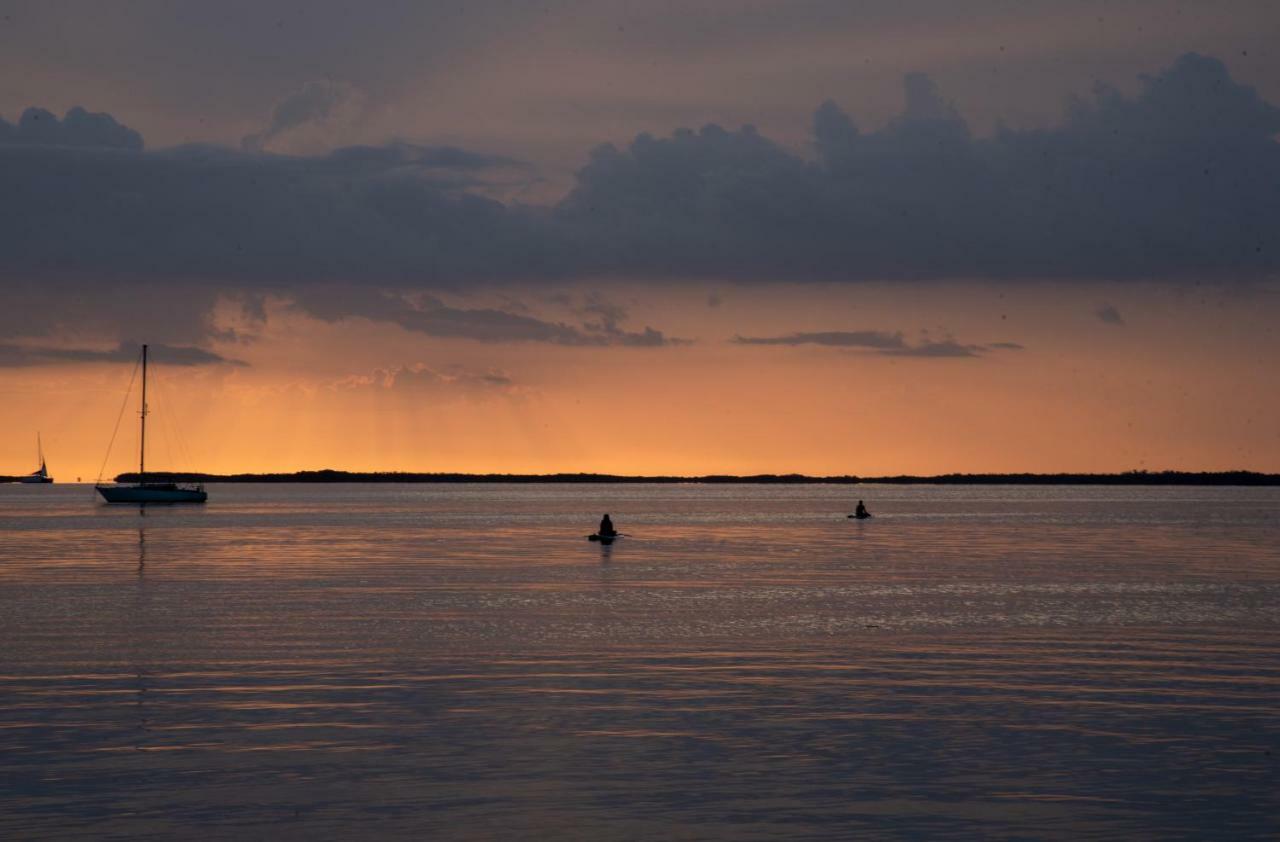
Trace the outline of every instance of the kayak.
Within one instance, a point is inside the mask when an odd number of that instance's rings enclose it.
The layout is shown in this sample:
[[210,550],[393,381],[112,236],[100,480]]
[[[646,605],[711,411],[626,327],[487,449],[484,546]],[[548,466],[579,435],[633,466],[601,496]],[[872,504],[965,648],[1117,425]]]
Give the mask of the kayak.
[[603,535],[596,533],[587,536],[588,540],[593,541],[597,541],[605,543],[610,543],[618,538],[623,537],[619,532],[612,535]]
[[846,517],[850,519],[868,519],[872,517],[868,512],[867,514],[859,515],[852,514]]

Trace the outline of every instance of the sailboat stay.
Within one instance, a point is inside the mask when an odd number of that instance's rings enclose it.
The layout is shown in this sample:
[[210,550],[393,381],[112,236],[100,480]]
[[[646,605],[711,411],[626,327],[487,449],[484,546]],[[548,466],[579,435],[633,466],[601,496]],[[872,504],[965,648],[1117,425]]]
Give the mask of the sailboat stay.
[[138,504],[149,503],[204,503],[208,499],[203,484],[182,484],[171,482],[147,482],[145,470],[146,442],[146,421],[148,410],[146,395],[147,387],[148,346],[144,343],[141,348],[141,364],[142,378],[140,408],[140,437],[138,482],[134,484],[117,483],[112,485],[96,484],[95,488],[106,502]]

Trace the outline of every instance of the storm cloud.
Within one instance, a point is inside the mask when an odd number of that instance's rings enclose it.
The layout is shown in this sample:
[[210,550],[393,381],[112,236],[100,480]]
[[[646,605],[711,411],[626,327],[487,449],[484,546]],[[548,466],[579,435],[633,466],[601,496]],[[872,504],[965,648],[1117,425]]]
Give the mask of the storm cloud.
[[968,344],[963,344],[950,339],[938,341],[927,341],[920,344],[899,349],[889,349],[882,352],[887,355],[933,358],[963,358],[976,357],[988,350],[987,346]]
[[61,121],[46,109],[32,107],[23,112],[15,126],[0,118],[0,144],[66,147],[88,147],[142,150],[144,145],[142,137],[139,133],[119,123],[109,114],[89,112],[78,106],[70,109]]
[[901,331],[860,330],[854,331],[799,332],[771,337],[754,337],[736,336],[733,343],[744,345],[790,346],[813,345],[849,349],[861,349],[887,356],[938,358],[976,357],[991,350],[1024,350],[1021,344],[1009,342],[996,342],[985,345],[961,343],[950,337],[940,340],[925,338],[917,343],[908,342]]
[[787,345],[792,346],[809,344],[836,347],[846,347],[869,348],[883,350],[894,350],[906,348],[907,344],[901,332],[889,332],[870,330],[854,331],[800,332],[774,337],[735,337],[735,343],[749,345]]
[[[906,76],[904,111],[879,130],[865,131],[833,101],[820,106],[812,123],[812,156],[788,149],[750,127],[683,129],[661,138],[642,133],[628,147],[598,146],[559,203],[534,206],[489,198],[485,186],[520,162],[454,147],[393,144],[344,148],[313,157],[200,146],[145,151],[137,134],[110,117],[73,109],[62,122],[31,110],[15,125],[0,124],[0,272],[14,282],[47,284],[51,295],[109,282],[215,283],[227,290],[283,291],[323,318],[365,316],[431,335],[588,345],[662,345],[671,341],[657,330],[625,331],[601,312],[577,326],[491,309],[463,310],[435,302],[389,308],[376,289],[428,292],[613,279],[695,281],[1264,278],[1280,271],[1280,110],[1234,79],[1219,60],[1190,53],[1143,83],[1134,97],[1105,86],[1074,102],[1057,128],[976,136],[933,81],[919,73]],[[327,116],[345,94],[338,88],[311,87],[282,105],[257,142]],[[317,285],[358,289],[342,312],[326,309]],[[964,351],[940,345],[935,356]]]
[[[543,320],[529,315],[491,307],[468,308],[452,306],[431,295],[407,297],[390,292],[347,286],[329,286],[300,289],[295,294],[293,306],[313,317],[333,323],[354,317],[395,324],[406,330],[434,337],[470,339],[481,342],[539,342],[570,346],[615,346],[656,347],[684,342],[647,326],[640,332],[623,330],[618,323],[627,316],[624,308],[609,309],[607,316],[597,321],[586,321],[581,326]],[[598,312],[598,307],[589,302],[584,312]]]
[[260,151],[281,140],[296,139],[299,134],[310,134],[315,139],[323,141],[326,135],[339,131],[358,118],[365,105],[365,96],[352,85],[328,80],[317,80],[308,83],[278,104],[274,110],[270,122],[262,131],[245,137],[240,145],[248,151]]
[[609,244],[601,272],[802,280],[1009,278],[1099,279],[1263,276],[1280,268],[1280,145],[1280,110],[1233,80],[1220,60],[1188,54],[1160,75],[1144,79],[1142,92],[1131,99],[1106,86],[1073,103],[1062,125],[1052,130],[1002,132],[978,139],[928,79],[915,74],[906,78],[906,110],[883,129],[865,134],[833,102],[822,105],[813,121],[817,161],[807,162],[747,127],[733,132],[714,126],[657,139],[644,134],[625,150],[602,146],[578,176],[578,186],[557,210],[593,243]]
[[152,152],[17,145],[0,146],[0,267],[6,276],[63,280],[102,278],[121,280],[165,279],[175,283],[208,280],[251,286],[342,280],[348,282],[378,281],[438,287],[481,278],[511,278],[522,261],[534,272],[547,245],[524,212],[475,194],[479,172],[504,162],[453,148],[399,145],[347,148],[319,157],[259,155],[212,147],[188,147]]
[[[85,363],[111,363],[132,362],[140,358],[141,344],[134,342],[122,342],[117,347],[105,349],[64,348],[0,344],[0,368]],[[246,366],[244,362],[226,357],[197,347],[150,344],[148,348],[148,356],[151,361],[177,366],[221,365]]]

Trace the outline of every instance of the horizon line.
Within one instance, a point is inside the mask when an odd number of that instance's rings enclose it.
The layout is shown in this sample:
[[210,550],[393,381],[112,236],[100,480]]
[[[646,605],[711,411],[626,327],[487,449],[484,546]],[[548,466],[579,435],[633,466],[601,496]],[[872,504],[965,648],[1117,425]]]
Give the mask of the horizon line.
[[[405,483],[608,483],[717,484],[1040,484],[1221,485],[1280,485],[1280,474],[1238,469],[1216,471],[1150,470],[1137,469],[1119,472],[954,472],[939,474],[900,474],[865,476],[851,474],[811,475],[801,473],[709,474],[690,475],[668,474],[638,475],[595,472],[559,472],[537,473],[419,471],[353,471],[327,468],[301,471],[216,473],[179,471],[148,471],[147,476],[158,481],[192,481],[246,483],[400,482]],[[136,482],[139,476],[135,471],[116,475],[115,482]]]

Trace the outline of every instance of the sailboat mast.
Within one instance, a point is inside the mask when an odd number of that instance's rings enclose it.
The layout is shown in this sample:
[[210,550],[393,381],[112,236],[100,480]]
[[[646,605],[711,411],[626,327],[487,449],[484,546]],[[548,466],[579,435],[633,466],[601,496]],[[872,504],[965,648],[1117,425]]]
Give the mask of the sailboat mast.
[[145,442],[147,407],[146,395],[147,375],[147,354],[148,348],[147,344],[142,344],[142,377],[141,400],[141,409],[140,413],[141,419],[139,485],[145,483]]

